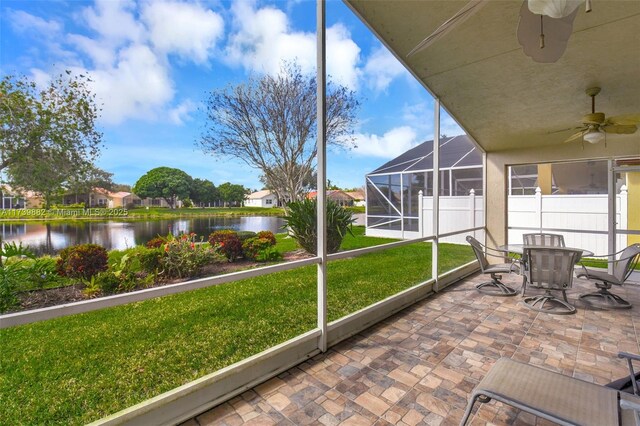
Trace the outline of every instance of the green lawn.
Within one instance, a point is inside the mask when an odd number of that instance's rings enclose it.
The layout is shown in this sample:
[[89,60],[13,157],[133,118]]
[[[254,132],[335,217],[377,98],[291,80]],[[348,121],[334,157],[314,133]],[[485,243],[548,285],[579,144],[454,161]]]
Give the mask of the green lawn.
[[[0,424],[81,424],[98,419],[243,359],[314,328],[316,319],[316,266],[311,266],[152,300],[1,330],[0,385]],[[417,243],[355,258],[330,262],[328,266],[328,311],[330,321],[337,319],[429,278],[431,271],[431,244]],[[474,259],[468,246],[442,244],[441,249],[442,262],[438,269],[444,271]],[[355,228],[356,237],[346,237],[343,247],[350,249],[392,241],[362,236],[363,228]],[[295,247],[292,241],[280,235],[278,239],[279,248]]]
[[157,218],[169,218],[203,216],[245,216],[249,215],[272,216],[284,216],[284,211],[280,208],[236,207],[226,208],[218,207],[216,208],[181,208],[177,209],[161,208],[137,208],[127,210],[127,215],[123,215],[119,208],[110,209],[111,213],[104,213],[104,209],[86,209],[92,213],[83,214],[83,209],[56,210],[32,209],[22,209],[0,211],[0,222],[4,222],[45,221],[112,220],[137,220]]

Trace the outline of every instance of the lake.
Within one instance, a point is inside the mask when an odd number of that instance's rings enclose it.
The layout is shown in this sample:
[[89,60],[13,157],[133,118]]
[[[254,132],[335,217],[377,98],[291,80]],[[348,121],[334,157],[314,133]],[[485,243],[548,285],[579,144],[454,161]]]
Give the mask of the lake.
[[283,232],[284,219],[271,216],[247,216],[241,217],[218,216],[138,221],[120,221],[36,222],[16,224],[1,223],[2,240],[7,242],[14,241],[29,245],[37,254],[54,254],[68,246],[85,243],[93,243],[102,245],[109,250],[114,249],[123,249],[143,244],[158,235],[166,235],[170,230],[173,234],[194,232],[199,236],[207,236],[215,230],[226,229],[253,231],[269,230],[275,233]]

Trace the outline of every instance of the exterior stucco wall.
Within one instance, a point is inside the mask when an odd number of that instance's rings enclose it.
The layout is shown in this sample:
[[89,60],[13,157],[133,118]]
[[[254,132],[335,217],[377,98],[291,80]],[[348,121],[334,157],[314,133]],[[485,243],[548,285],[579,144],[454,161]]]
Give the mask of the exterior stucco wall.
[[[607,159],[629,157],[640,157],[640,135],[635,135],[631,138],[608,140],[606,148],[604,143],[593,145],[585,143],[583,150],[579,142],[529,149],[487,152],[486,172],[487,176],[486,216],[487,236],[487,244],[493,247],[507,243],[507,214],[508,208],[507,204],[508,178],[507,167],[512,165],[567,161],[576,161],[592,159]],[[489,259],[495,261],[500,259]]]

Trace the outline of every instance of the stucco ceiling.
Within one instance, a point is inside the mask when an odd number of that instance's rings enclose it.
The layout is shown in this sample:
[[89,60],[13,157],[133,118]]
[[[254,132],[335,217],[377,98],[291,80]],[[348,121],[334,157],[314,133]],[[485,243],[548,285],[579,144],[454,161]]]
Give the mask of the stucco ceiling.
[[[347,0],[348,4],[354,11],[409,69],[442,103],[475,140],[488,152],[556,144],[561,144],[572,132],[548,134],[552,131],[579,125],[581,117],[590,111],[590,99],[584,94],[587,87],[598,86],[603,89],[596,99],[596,109],[610,116],[640,112],[640,1],[593,0],[593,12],[586,14],[581,6],[574,23],[573,30],[564,55],[554,64],[537,63],[523,53],[516,36],[521,1],[490,1],[477,13],[426,49],[408,58],[407,53],[441,24],[463,7],[468,1],[403,1]],[[608,135],[608,143],[615,143],[617,138],[640,140],[640,131],[633,135]]]

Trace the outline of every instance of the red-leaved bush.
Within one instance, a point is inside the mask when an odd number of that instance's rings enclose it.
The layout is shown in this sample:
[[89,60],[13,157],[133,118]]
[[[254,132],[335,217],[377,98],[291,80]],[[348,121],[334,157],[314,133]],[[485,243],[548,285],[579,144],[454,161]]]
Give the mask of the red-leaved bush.
[[60,252],[56,267],[59,275],[74,278],[79,278],[87,280],[99,273],[107,270],[108,266],[108,254],[105,248],[96,244],[82,244],[65,248]]
[[242,243],[235,231],[231,230],[220,230],[212,233],[209,237],[209,243],[213,246],[217,253],[223,254],[231,263],[243,255]]

